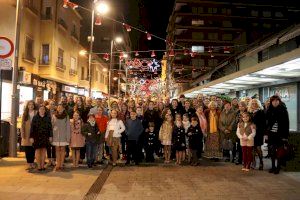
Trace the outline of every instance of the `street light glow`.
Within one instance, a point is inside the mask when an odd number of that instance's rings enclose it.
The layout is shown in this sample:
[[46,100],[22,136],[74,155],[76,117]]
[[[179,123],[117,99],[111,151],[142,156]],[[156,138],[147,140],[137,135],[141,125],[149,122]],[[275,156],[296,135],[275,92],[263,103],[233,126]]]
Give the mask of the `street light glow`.
[[87,51],[85,50],[80,50],[79,53],[80,56],[83,56],[87,54]]
[[104,1],[100,1],[99,3],[96,3],[95,8],[98,14],[100,14],[104,15],[108,13],[109,12],[109,8],[108,4]]
[[120,43],[124,40],[120,37],[116,37],[115,40],[117,43]]
[[104,69],[101,71],[106,72],[109,70],[107,68],[102,68]]

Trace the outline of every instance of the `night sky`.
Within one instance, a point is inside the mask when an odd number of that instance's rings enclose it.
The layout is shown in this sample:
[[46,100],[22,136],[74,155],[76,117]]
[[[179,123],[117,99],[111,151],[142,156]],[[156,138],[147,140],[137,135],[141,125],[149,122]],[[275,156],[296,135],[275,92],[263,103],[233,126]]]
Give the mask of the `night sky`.
[[[125,22],[130,25],[141,29],[158,36],[164,38],[166,37],[166,31],[168,23],[169,17],[173,9],[174,4],[174,0],[107,0],[112,5],[114,12],[122,12],[125,18]],[[165,42],[154,38],[150,41],[146,40],[146,35],[135,30],[130,31],[130,36],[132,44],[132,50],[143,50],[162,49],[166,48]],[[79,11],[83,17],[82,25],[89,29],[90,19],[90,14],[79,9]],[[74,0],[71,2],[75,2],[85,7],[91,7],[93,0]],[[87,46],[86,37],[87,32],[82,32],[82,42],[84,46]],[[157,55],[159,59],[162,57],[163,53]],[[97,33],[94,34],[97,40]]]

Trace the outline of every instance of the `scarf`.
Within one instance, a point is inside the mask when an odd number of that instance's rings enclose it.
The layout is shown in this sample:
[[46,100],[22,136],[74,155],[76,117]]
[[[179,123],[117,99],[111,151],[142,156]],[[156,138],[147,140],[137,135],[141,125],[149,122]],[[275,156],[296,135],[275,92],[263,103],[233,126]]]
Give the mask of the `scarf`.
[[209,122],[210,130],[209,128],[210,133],[216,133],[217,131],[217,121],[216,114],[214,114],[211,110],[209,114],[209,120],[210,118]]
[[207,128],[207,121],[205,116],[203,115],[205,114],[197,114],[199,119],[201,129],[203,133],[205,133]]

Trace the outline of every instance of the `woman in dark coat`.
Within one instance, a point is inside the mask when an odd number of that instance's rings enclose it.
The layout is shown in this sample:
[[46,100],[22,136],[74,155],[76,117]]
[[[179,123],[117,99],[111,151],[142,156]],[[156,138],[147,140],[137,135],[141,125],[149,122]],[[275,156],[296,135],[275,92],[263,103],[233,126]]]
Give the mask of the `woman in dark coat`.
[[[272,163],[272,168],[268,171],[271,173],[278,174],[280,170],[281,165],[283,161],[282,158],[278,157],[277,152],[278,149],[282,147],[287,140],[289,135],[289,118],[287,109],[285,104],[281,101],[280,97],[279,97],[275,95],[270,98],[270,105],[267,112],[266,116],[267,122],[268,142],[269,148],[269,153],[271,157]],[[275,165],[275,161],[277,158],[277,168]]]
[[46,107],[42,105],[39,108],[39,112],[33,117],[32,122],[30,133],[30,139],[33,144],[33,146],[35,149],[35,153],[39,171],[45,170],[44,164],[45,164],[46,153],[46,149],[49,144],[49,141],[53,140],[52,139],[52,126],[50,117],[46,114]]
[[265,134],[266,122],[264,110],[263,106],[262,106],[260,101],[257,99],[252,99],[249,103],[248,112],[251,114],[252,120],[256,127],[256,134],[254,140],[254,159],[253,163],[255,164],[255,154],[256,152],[258,156],[260,161],[259,168],[259,170],[263,170],[263,158],[261,146],[263,145],[264,136]]

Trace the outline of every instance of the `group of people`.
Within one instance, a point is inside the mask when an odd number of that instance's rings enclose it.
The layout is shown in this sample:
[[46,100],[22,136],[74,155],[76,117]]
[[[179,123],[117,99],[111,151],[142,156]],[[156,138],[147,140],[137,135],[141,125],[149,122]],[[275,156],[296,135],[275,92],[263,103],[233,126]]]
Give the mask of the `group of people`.
[[201,95],[193,99],[187,99],[183,95],[178,99],[167,100],[135,99],[125,100],[121,98],[117,101],[110,102],[110,107],[106,99],[96,99],[93,107],[93,99],[79,97],[75,98],[71,95],[63,98],[58,102],[51,100],[43,102],[41,98],[37,96],[36,101],[28,101],[22,117],[21,136],[29,169],[35,168],[34,159],[37,163],[37,170],[41,171],[45,170],[45,161],[48,157],[47,166],[53,165],[55,171],[63,170],[65,158],[69,156],[69,151],[71,147],[73,167],[78,167],[80,163],[85,162],[90,169],[97,163],[102,163],[106,158],[114,167],[120,160],[127,164],[139,164],[144,158],[146,162],[154,162],[160,158],[164,159],[164,163],[170,163],[173,159],[177,165],[188,164],[195,166],[199,164],[199,158],[203,157],[216,161],[220,160],[230,161],[237,164],[242,164],[242,170],[246,172],[256,167],[255,156],[259,158],[258,170],[263,170],[264,166],[261,146],[267,141],[270,156],[272,160],[272,167],[268,172],[278,174],[284,161],[278,155],[277,150],[286,143],[289,135],[289,121],[287,109],[280,97],[275,95],[271,97],[262,105],[258,99],[246,97],[240,100],[236,98],[222,98],[218,96],[205,96]]

